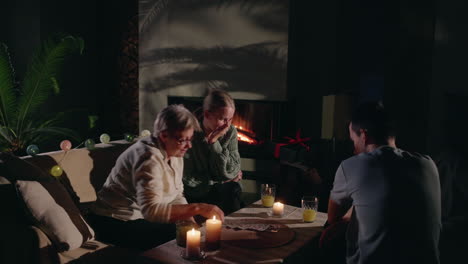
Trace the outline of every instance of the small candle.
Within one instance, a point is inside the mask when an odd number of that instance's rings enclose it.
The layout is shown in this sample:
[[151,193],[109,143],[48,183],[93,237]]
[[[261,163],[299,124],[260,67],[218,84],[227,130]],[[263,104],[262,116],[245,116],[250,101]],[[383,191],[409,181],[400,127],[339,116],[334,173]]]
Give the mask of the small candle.
[[283,214],[284,210],[284,206],[283,204],[279,202],[275,202],[273,205],[273,215],[280,216]]
[[206,241],[205,239],[207,249],[212,250],[219,248],[220,244],[220,240],[222,223],[220,220],[216,219],[216,216],[213,216],[213,219],[208,219],[206,222]]
[[201,236],[200,231],[196,230],[193,227],[191,231],[187,231],[186,240],[186,256],[189,258],[196,258],[200,256],[200,238]]

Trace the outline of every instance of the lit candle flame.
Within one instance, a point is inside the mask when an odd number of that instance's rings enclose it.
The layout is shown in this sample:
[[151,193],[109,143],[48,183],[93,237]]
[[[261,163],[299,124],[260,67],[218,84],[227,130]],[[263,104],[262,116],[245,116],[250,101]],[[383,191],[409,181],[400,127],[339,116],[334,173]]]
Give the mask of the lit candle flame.
[[214,220],[216,220],[216,216],[214,214],[213,219]]

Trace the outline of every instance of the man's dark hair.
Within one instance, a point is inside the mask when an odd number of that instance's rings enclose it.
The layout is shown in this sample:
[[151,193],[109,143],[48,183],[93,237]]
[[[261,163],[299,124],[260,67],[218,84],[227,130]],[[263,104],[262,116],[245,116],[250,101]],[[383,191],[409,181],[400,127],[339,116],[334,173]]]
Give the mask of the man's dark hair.
[[353,112],[351,121],[352,123],[352,130],[358,135],[360,135],[360,129],[366,130],[369,137],[375,140],[375,144],[387,144],[387,140],[391,137],[395,137],[395,132],[392,120],[385,111],[382,102],[367,102],[359,105]]

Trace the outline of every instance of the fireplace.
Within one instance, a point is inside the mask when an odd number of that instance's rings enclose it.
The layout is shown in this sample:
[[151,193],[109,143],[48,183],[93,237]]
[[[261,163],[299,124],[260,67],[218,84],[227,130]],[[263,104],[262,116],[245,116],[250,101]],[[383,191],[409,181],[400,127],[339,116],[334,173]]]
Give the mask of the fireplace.
[[[281,117],[285,107],[284,102],[274,101],[268,101],[246,100],[235,99],[236,111],[232,123],[238,129],[239,150],[242,157],[252,156],[253,152],[258,152],[258,147],[264,143],[272,140],[276,138],[280,135],[281,121]],[[202,107],[203,97],[198,97],[168,96],[168,104],[182,104],[188,109],[198,115],[202,114]]]

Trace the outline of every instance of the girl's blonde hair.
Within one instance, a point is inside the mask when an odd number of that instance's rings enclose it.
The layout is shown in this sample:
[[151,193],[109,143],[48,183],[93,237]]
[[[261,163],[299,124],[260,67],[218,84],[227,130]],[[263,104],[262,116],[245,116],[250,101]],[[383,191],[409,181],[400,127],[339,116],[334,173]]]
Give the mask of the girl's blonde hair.
[[208,94],[205,98],[203,102],[203,110],[212,112],[218,110],[219,108],[226,107],[230,107],[234,109],[235,111],[235,106],[234,101],[230,95],[225,91],[220,89],[211,89]]

